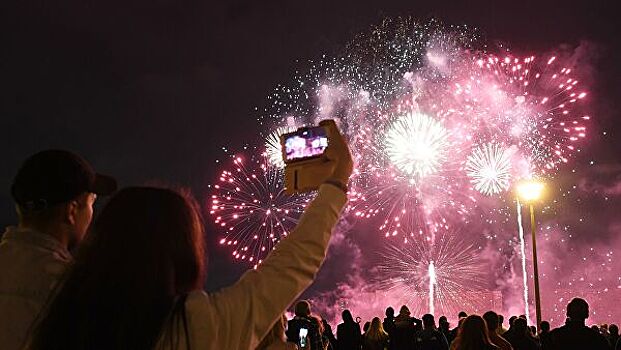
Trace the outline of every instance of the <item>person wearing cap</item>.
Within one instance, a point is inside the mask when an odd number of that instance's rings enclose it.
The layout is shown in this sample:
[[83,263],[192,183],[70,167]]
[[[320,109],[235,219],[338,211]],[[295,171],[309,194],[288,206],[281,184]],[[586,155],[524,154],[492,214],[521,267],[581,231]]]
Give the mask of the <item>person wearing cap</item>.
[[0,242],[0,345],[2,349],[20,349],[30,328],[68,264],[72,261],[70,251],[78,245],[86,233],[93,215],[93,205],[98,195],[108,195],[116,190],[116,182],[113,178],[97,174],[85,160],[71,152],[60,150],[46,150],[32,156],[26,160],[16,174],[11,189],[18,216],[18,226],[7,228]]

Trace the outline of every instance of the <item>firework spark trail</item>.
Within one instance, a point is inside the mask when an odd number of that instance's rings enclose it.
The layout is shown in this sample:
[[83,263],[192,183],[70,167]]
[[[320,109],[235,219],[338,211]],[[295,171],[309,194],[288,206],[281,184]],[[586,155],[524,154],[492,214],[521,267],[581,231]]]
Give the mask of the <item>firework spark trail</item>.
[[517,217],[520,243],[522,272],[523,282],[524,309],[528,324],[530,324],[530,317],[528,297],[529,292],[528,291],[526,261],[525,244],[523,226],[522,224],[521,205],[518,199],[517,201]]
[[429,297],[428,295],[429,303],[429,313],[433,315],[435,315],[435,305],[434,301],[435,297],[434,288],[435,290],[435,285],[437,282],[436,277],[435,266],[433,260],[429,262],[428,272],[428,276],[429,282],[428,280],[429,288]]

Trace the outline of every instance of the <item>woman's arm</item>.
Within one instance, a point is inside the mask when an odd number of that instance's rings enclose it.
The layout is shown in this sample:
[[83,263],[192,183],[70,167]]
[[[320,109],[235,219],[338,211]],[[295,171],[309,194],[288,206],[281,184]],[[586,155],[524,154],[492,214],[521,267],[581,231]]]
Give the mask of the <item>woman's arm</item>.
[[320,187],[317,197],[310,203],[296,228],[283,240],[277,246],[257,269],[246,272],[237,283],[215,294],[193,293],[186,304],[189,316],[193,349],[254,349],[276,320],[291,303],[311,284],[325,257],[332,230],[347,199],[345,193],[334,185],[325,184]]

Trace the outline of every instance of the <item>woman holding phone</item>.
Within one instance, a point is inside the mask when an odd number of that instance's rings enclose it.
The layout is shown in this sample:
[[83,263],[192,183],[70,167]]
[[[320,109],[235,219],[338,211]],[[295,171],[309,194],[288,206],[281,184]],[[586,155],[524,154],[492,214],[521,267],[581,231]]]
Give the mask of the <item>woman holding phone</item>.
[[354,165],[346,143],[333,121],[325,121],[320,124],[326,128],[330,142],[324,156],[333,164],[332,175],[320,186],[317,196],[307,207],[296,228],[282,240],[257,269],[248,271],[235,284],[216,293],[207,293],[202,289],[205,279],[205,254],[203,238],[204,233],[198,207],[188,195],[171,190],[151,187],[126,188],[113,197],[101,212],[74,263],[65,276],[52,302],[44,309],[27,345],[27,349],[254,349],[284,311],[312,282],[325,256],[331,233],[347,200],[345,189]]

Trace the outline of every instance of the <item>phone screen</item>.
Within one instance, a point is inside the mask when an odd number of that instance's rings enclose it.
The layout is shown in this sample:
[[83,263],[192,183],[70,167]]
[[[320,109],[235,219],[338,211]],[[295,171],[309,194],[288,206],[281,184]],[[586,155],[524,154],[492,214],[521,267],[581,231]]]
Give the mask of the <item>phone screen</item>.
[[295,132],[283,135],[283,141],[284,145],[283,149],[285,162],[291,162],[310,159],[320,157],[324,152],[328,145],[328,139],[326,131],[323,127],[314,127],[312,128],[302,129]]
[[300,346],[302,348],[306,347],[307,343],[307,339],[308,329],[304,328],[300,328],[299,332],[299,336]]

